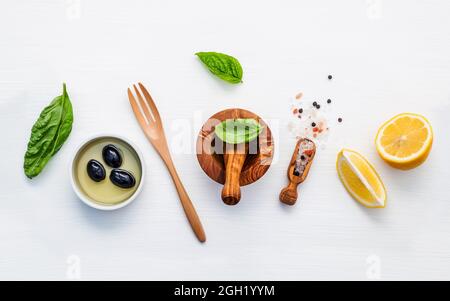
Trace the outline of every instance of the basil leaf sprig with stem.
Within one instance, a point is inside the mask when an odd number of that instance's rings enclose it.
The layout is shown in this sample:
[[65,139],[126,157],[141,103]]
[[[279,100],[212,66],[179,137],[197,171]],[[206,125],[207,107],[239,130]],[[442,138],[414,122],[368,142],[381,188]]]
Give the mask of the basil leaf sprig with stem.
[[263,128],[256,119],[249,118],[240,118],[236,119],[228,119],[222,122],[215,127],[215,133],[219,139],[227,143],[232,144],[248,143],[256,139],[261,132]]
[[25,174],[29,179],[38,176],[50,159],[59,151],[71,132],[73,120],[73,114],[72,105],[67,92],[65,83],[63,86],[63,93],[55,98],[48,106],[44,108],[39,117],[33,126],[24,158],[24,164],[23,166]]
[[199,57],[199,58],[207,67],[213,74],[217,76],[223,80],[228,82],[234,84],[242,83],[243,71],[242,67],[238,60],[231,56],[222,53],[214,52],[199,52],[195,54]]

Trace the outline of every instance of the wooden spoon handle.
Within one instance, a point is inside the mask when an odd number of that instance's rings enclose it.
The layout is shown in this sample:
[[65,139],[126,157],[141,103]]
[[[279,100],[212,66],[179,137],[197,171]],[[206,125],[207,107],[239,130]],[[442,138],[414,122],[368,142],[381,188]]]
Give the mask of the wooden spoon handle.
[[294,205],[296,202],[298,198],[298,195],[297,188],[299,184],[297,183],[289,182],[288,186],[282,189],[282,190],[279,197],[280,201],[288,205]]
[[225,168],[225,183],[221,194],[223,202],[229,205],[234,205],[239,202],[241,197],[240,186],[239,180],[241,171],[246,158],[246,153],[242,154],[242,153],[227,152],[229,153],[224,154]]
[[182,205],[187,218],[190,224],[192,229],[200,242],[206,242],[206,236],[202,225],[199,217],[181,181],[171,160],[165,160],[166,164],[176,188]]

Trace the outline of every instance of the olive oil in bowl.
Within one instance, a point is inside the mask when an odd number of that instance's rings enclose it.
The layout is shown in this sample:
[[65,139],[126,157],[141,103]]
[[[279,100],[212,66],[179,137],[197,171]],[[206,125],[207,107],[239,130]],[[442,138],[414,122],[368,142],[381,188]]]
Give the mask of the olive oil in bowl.
[[[91,206],[98,209],[109,210],[121,208],[133,200],[140,191],[144,173],[144,166],[140,155],[136,150],[136,148],[122,138],[110,136],[101,136],[92,139],[83,144],[75,156],[73,161],[71,170],[72,176],[72,183],[75,191],[82,201]],[[115,152],[116,157],[120,158],[120,165],[115,162],[111,163],[111,157],[105,157],[105,150],[112,150]]]

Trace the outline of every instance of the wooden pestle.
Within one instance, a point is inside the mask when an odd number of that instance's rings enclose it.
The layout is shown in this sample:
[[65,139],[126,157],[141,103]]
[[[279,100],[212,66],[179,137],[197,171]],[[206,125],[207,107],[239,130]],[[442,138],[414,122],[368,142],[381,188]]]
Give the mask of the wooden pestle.
[[[308,174],[315,155],[316,149],[315,144],[311,140],[304,138],[305,139],[300,139],[297,143],[289,165],[287,173],[288,178],[289,182],[288,186],[282,189],[279,197],[280,201],[288,205],[294,205],[298,198],[298,194],[297,189],[299,184],[303,182],[306,178]],[[297,176],[294,173],[297,158],[300,146],[305,141],[312,142],[313,146],[312,154],[309,156],[308,161],[303,172]]]
[[224,203],[228,205],[234,205],[238,203],[241,198],[240,185],[240,177],[241,171],[248,153],[248,143],[244,143],[235,145],[226,144],[226,149],[223,156],[225,165],[225,182],[223,187],[221,196]]

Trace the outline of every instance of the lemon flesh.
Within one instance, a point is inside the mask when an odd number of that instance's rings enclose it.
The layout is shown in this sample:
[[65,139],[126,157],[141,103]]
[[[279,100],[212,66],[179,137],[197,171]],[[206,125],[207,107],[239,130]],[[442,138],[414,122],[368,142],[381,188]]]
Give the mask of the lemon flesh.
[[396,116],[386,122],[380,127],[375,140],[376,147],[379,154],[387,163],[396,168],[407,170],[418,166],[424,162],[428,156],[430,152],[433,140],[433,134],[431,125],[426,118],[420,115],[411,113],[404,113]]
[[353,198],[364,206],[371,208],[384,208],[386,204],[386,191],[381,179],[373,167],[363,156],[356,152],[348,149],[343,149],[338,153],[336,166],[339,177],[344,186]]

